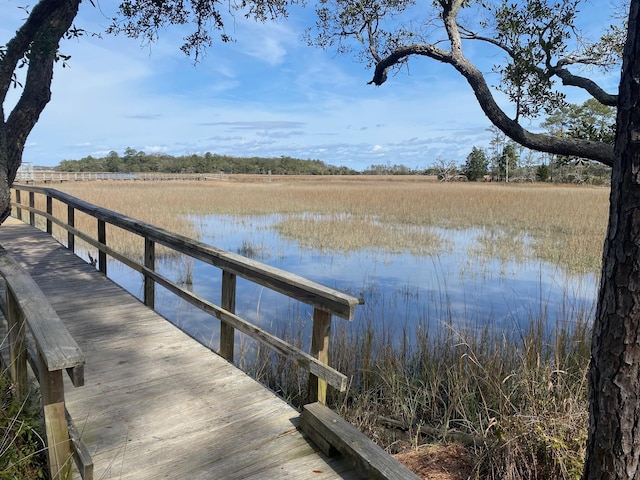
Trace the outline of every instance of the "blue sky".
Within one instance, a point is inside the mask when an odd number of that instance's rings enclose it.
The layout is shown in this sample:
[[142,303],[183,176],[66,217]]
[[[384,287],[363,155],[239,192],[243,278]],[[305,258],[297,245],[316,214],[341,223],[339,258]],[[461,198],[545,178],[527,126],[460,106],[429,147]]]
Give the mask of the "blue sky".
[[[412,168],[426,168],[439,158],[462,163],[473,146],[486,147],[489,141],[488,123],[465,81],[452,68],[427,59],[413,59],[409,70],[392,77],[381,87],[367,85],[373,72],[353,58],[307,46],[302,37],[305,28],[313,22],[311,12],[294,11],[287,20],[264,24],[246,21],[239,15],[227,30],[236,41],[225,45],[217,41],[197,66],[179,50],[184,32],[176,28],[162,32],[159,42],[145,47],[137,40],[106,35],[65,41],[60,51],[72,57],[67,68],[57,65],[52,88],[53,96],[28,140],[23,159],[36,165],[56,166],[61,160],[104,155],[113,150],[122,155],[126,148],[177,155],[207,152],[240,156],[287,156],[316,159],[361,170],[373,164],[403,164]],[[83,1],[76,26],[100,33],[108,23],[116,2],[101,1],[95,9],[90,2]],[[6,43],[25,16],[19,0],[0,1],[3,14],[0,24],[0,44]],[[485,72],[495,59],[479,50]],[[608,83],[615,86],[615,77]]]

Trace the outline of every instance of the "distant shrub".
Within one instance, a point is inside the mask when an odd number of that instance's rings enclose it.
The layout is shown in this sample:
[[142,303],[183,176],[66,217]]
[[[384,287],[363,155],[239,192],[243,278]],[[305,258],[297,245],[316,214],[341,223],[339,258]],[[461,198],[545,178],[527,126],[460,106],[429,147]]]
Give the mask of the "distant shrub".
[[541,182],[545,182],[549,181],[550,175],[550,170],[548,166],[543,164],[537,167],[535,172],[536,178],[537,180]]

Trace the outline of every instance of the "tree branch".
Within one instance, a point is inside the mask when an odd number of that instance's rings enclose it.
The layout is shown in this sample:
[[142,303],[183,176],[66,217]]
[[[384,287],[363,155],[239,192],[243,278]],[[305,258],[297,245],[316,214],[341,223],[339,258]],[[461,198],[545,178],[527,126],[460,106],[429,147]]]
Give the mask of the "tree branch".
[[470,62],[466,58],[462,57],[453,65],[464,77],[471,87],[483,111],[490,121],[510,138],[516,142],[530,149],[554,154],[580,157],[595,160],[609,166],[614,164],[613,146],[606,143],[530,132],[524,128],[516,121],[509,118],[496,102],[490,90],[482,73]]
[[613,146],[605,143],[536,133],[531,132],[522,127],[518,122],[509,118],[496,102],[482,73],[469,61],[462,54],[456,55],[452,53],[428,44],[414,44],[395,49],[392,53],[377,63],[373,78],[369,83],[380,86],[387,80],[387,70],[412,55],[422,55],[452,65],[467,81],[471,87],[484,113],[492,123],[514,141],[530,149],[561,155],[574,156],[595,160],[609,166],[613,165]]
[[[617,95],[608,93],[592,80],[585,77],[574,75],[563,66],[569,63],[582,63],[579,61],[568,62],[565,58],[558,62],[556,66],[548,65],[549,73],[556,76],[562,80],[563,85],[568,86],[573,86],[584,89],[594,98],[604,105],[615,107],[617,106]],[[495,39],[478,35],[468,30],[464,30],[464,38],[468,40],[479,40],[490,44],[502,50],[514,59],[516,55],[514,51],[503,43]],[[535,67],[540,71],[540,67]]]
[[13,75],[17,66],[19,61],[28,53],[32,43],[42,26],[53,13],[67,2],[64,0],[44,0],[37,2],[24,24],[20,28],[12,39],[7,44],[4,54],[0,60],[0,103],[4,103],[7,93],[12,83]]
[[50,88],[53,76],[53,71],[60,40],[71,25],[78,11],[80,0],[68,0],[64,1],[53,1],[55,8],[50,9],[46,18],[40,25],[35,32],[30,32],[33,39],[29,47],[28,60],[28,69],[24,89],[21,96],[6,122],[6,129],[7,155],[5,167],[9,177],[9,184],[11,184],[20,165],[25,142],[43,110],[51,98]]
[[426,56],[444,63],[452,63],[452,53],[430,44],[413,44],[397,48],[393,52],[376,63],[373,79],[367,84],[374,84],[378,86],[382,85],[387,79],[387,73],[390,68],[400,63],[406,58],[412,55],[419,55]]
[[[612,167],[614,158],[612,145],[600,142],[534,133],[527,130],[516,120],[509,118],[496,102],[483,74],[462,54],[460,29],[456,19],[462,0],[439,0],[443,10],[442,19],[451,44],[451,52],[446,52],[431,45],[420,46],[416,45],[409,49],[398,49],[390,56],[377,64],[373,82],[379,85],[376,80],[383,82],[387,78],[379,73],[378,64],[383,63],[382,74],[396,62],[401,60],[412,54],[423,55],[451,65],[462,74],[471,87],[483,111],[490,121],[511,139],[528,148],[555,154],[574,156],[596,160]],[[617,98],[610,97],[592,81],[573,75],[560,65],[555,68],[550,68],[548,72],[556,75],[563,80],[563,84],[577,86],[585,89],[598,100],[607,105],[612,101],[617,105]],[[514,59],[516,52],[500,41],[486,39],[478,37],[502,49]],[[546,77],[547,73],[535,65],[533,67]],[[463,29],[468,36],[473,34]]]
[[581,88],[585,90],[598,101],[604,105],[615,107],[617,106],[618,96],[613,94],[609,94],[593,81],[584,77],[574,75],[566,69],[562,67],[560,63],[550,71],[562,80],[563,85],[568,86],[573,86]]

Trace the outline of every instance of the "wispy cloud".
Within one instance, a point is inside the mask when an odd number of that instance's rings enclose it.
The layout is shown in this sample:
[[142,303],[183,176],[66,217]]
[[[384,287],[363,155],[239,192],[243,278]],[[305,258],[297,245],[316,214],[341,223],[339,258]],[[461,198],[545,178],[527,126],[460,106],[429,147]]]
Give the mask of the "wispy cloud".
[[202,125],[209,126],[228,126],[234,129],[247,130],[262,130],[283,129],[300,128],[305,126],[305,122],[287,121],[238,121],[228,122],[223,121],[219,122],[202,123]]

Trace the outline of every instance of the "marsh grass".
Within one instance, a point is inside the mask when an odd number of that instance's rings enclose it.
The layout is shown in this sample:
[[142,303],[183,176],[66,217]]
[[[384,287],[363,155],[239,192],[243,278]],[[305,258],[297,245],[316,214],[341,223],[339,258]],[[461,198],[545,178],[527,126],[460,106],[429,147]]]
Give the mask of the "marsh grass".
[[[545,318],[534,320],[528,329],[507,331],[489,326],[461,330],[449,323],[435,333],[423,326],[403,333],[404,341],[397,342],[397,333],[391,328],[366,325],[354,328],[339,327],[332,336],[330,364],[352,375],[345,394],[330,389],[329,405],[376,442],[392,453],[427,443],[456,442],[464,444],[475,460],[475,479],[579,479],[581,474],[587,435],[587,390],[585,379],[589,356],[589,331],[587,319],[580,317],[571,322],[570,328],[559,323],[550,335]],[[307,397],[307,377],[297,366],[259,348],[244,358],[244,367],[257,378],[296,405],[301,406]],[[304,343],[300,335],[303,330],[289,327],[278,333],[298,346]]]
[[[277,228],[285,235],[310,247],[345,250],[359,248],[371,248],[394,251],[409,247],[424,253],[446,249],[447,245],[434,229],[439,228],[456,229],[479,228],[508,234],[494,234],[492,251],[513,252],[513,246],[523,234],[531,240],[528,248],[515,250],[519,260],[537,259],[554,263],[575,273],[595,272],[599,270],[607,218],[608,188],[600,187],[556,185],[521,185],[459,183],[453,184],[437,183],[420,176],[410,177],[273,177],[271,182],[260,176],[229,176],[227,181],[187,182],[70,182],[55,187],[90,202],[193,238],[199,238],[200,228],[190,219],[199,215],[270,215],[279,212],[283,217]],[[125,253],[141,256],[142,242],[135,238],[118,238],[122,233],[107,231],[108,241]],[[80,229],[95,233],[95,220],[76,219]],[[60,212],[61,218],[66,218],[66,211]]]
[[[43,421],[37,403],[37,396],[32,393],[21,403],[14,398],[12,384],[8,370],[2,367],[3,363],[0,360],[0,480],[33,480],[46,478],[48,474],[45,442],[41,433],[43,429]],[[6,340],[0,339],[0,349]]]
[[306,215],[289,217],[279,222],[275,228],[282,235],[299,241],[304,247],[326,251],[356,251],[365,248],[382,250],[391,253],[409,252],[416,255],[429,255],[444,251],[446,243],[445,239],[440,235],[431,231],[428,227],[393,223],[382,223],[373,218],[366,216],[359,218],[347,218],[342,214],[325,215],[318,216]]
[[237,249],[237,253],[243,256],[253,259],[265,262],[271,255],[269,248],[265,245],[261,243],[257,243],[243,240],[241,245]]

